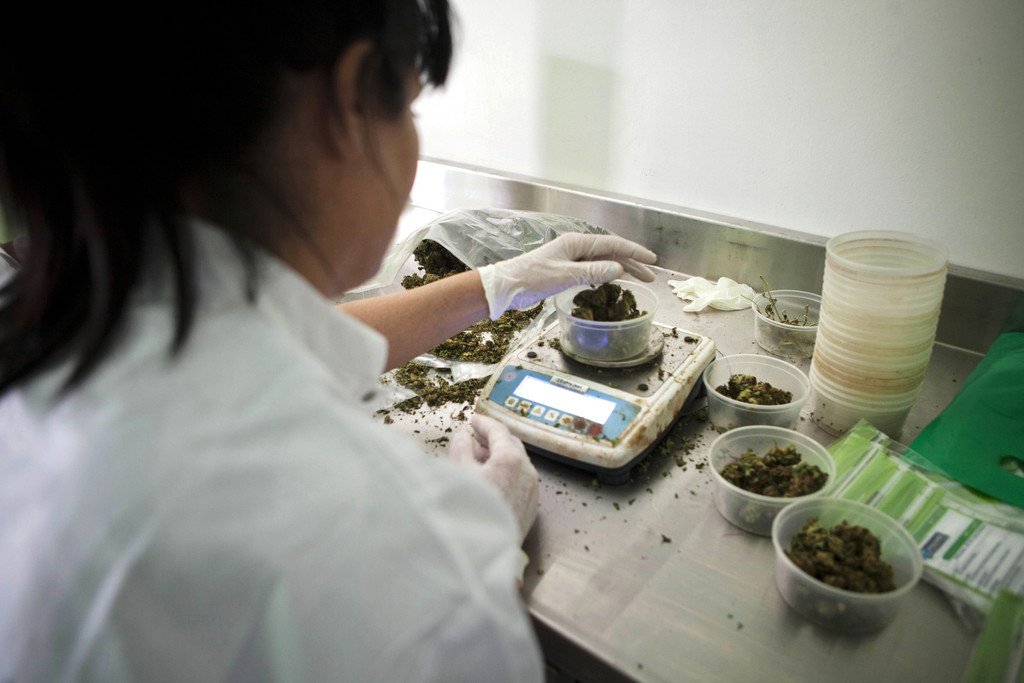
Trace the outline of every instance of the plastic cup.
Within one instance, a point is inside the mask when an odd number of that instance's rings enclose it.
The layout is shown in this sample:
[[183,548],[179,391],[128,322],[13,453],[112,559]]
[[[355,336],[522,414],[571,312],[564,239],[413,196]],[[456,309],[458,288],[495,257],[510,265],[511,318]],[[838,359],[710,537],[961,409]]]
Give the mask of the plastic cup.
[[938,278],[940,273],[944,276],[948,261],[948,249],[937,242],[908,233],[893,231],[859,231],[836,236],[827,243],[827,256],[836,272],[846,274],[854,278],[865,278],[870,282],[877,282],[885,278],[902,280],[917,278],[925,282]]
[[569,355],[579,359],[605,362],[625,360],[643,353],[649,344],[652,323],[657,309],[657,296],[647,287],[631,282],[617,280],[613,283],[632,292],[636,298],[637,308],[645,314],[633,319],[619,322],[590,321],[574,317],[571,313],[574,307],[573,299],[579,292],[592,288],[587,285],[569,288],[556,295],[554,300],[560,326],[560,344]]
[[809,375],[814,390],[811,417],[818,426],[833,435],[843,434],[863,418],[890,436],[897,437],[918,397],[930,362],[945,283],[948,250],[934,242],[904,233],[874,231],[844,234],[829,240],[826,253],[820,325]]
[[942,289],[935,295],[931,295],[927,298],[911,298],[895,296],[893,287],[869,297],[862,288],[849,292],[841,289],[826,279],[823,283],[823,293],[833,311],[842,310],[869,320],[874,319],[890,321],[914,319],[934,313],[942,299]]
[[869,354],[877,358],[899,361],[926,353],[930,355],[934,342],[934,337],[918,340],[910,340],[903,342],[888,341],[884,343],[878,342],[866,335],[860,338],[854,333],[845,333],[832,327],[825,321],[821,326],[816,344],[820,341],[826,341],[826,346],[831,345],[835,347],[839,353]]
[[813,387],[823,383],[831,384],[834,390],[850,398],[857,398],[865,402],[888,399],[915,394],[920,388],[927,370],[925,365],[918,373],[901,377],[882,377],[855,372],[846,372],[837,366],[827,363],[820,355],[813,364],[810,372]]
[[851,350],[876,354],[880,352],[889,356],[908,356],[923,352],[931,348],[935,338],[935,328],[926,331],[920,330],[912,334],[900,336],[898,331],[873,333],[869,328],[857,329],[840,324],[832,320],[826,320],[821,335],[840,344],[846,344]]
[[850,376],[861,377],[868,380],[888,382],[892,383],[926,374],[930,359],[927,357],[913,365],[905,365],[899,364],[885,365],[853,362],[841,357],[829,353],[827,349],[817,355],[819,361],[818,368],[819,372],[825,365],[837,372]]
[[832,396],[845,402],[865,409],[880,410],[912,403],[920,394],[922,385],[918,383],[896,390],[887,391],[883,388],[852,388],[823,373],[819,369],[812,366],[809,376],[812,388],[818,391],[826,391]]
[[830,301],[828,305],[823,307],[820,316],[826,319],[827,325],[836,329],[844,329],[883,339],[910,339],[930,336],[934,335],[940,312],[935,308],[926,314],[914,316],[900,316],[888,317],[875,314],[869,315],[859,314],[847,308],[842,308],[834,301]]
[[934,343],[921,344],[901,350],[880,348],[863,343],[858,345],[824,333],[816,343],[819,353],[826,353],[831,358],[840,360],[853,366],[865,368],[896,369],[916,368],[928,362],[932,354]]
[[[821,306],[821,297],[816,294],[795,290],[781,290],[771,292],[778,311],[773,319],[766,315],[770,302],[765,294],[758,294],[750,304],[754,314],[754,337],[759,346],[770,353],[785,358],[809,358],[813,355]],[[807,319],[814,325],[796,325],[779,322],[777,318],[784,312],[790,320],[806,314]]]
[[[771,536],[772,521],[782,509],[795,502],[827,494],[835,475],[835,463],[825,447],[804,434],[788,429],[772,426],[756,425],[734,429],[721,435],[712,443],[709,454],[709,461],[715,483],[713,498],[717,509],[727,521],[745,531],[764,536]],[[721,474],[721,470],[729,464],[738,461],[743,453],[751,449],[761,457],[774,446],[786,447],[793,444],[804,462],[819,467],[829,477],[821,490],[802,496],[787,498],[761,495],[747,491],[727,481]]]
[[[923,564],[919,547],[915,540],[897,521],[880,511],[858,502],[826,497],[816,497],[799,501],[783,509],[775,518],[771,532],[775,555],[775,584],[782,598],[794,611],[811,621],[827,628],[846,633],[860,633],[878,630],[893,621],[906,597],[918,583],[923,573]],[[887,593],[864,594],[833,587],[818,580],[801,570],[786,554],[792,539],[812,516],[824,527],[830,528],[844,521],[867,529],[879,539],[881,546],[881,559],[893,567],[896,590]]]
[[900,434],[907,418],[920,394],[920,388],[906,396],[886,398],[875,396],[869,402],[841,393],[823,382],[817,375],[812,375],[813,394],[810,417],[815,424],[826,432],[835,436],[842,436],[862,419],[867,421],[879,430],[893,438],[897,438]]
[[933,342],[943,295],[948,263],[948,250],[942,245],[907,233],[876,231],[847,233],[830,239],[826,247],[819,339],[826,337],[850,351],[888,357],[908,356],[922,351]]
[[[810,383],[806,375],[789,362],[769,356],[754,354],[738,354],[717,359],[707,366],[702,377],[707,393],[709,421],[717,428],[726,430],[749,425],[770,425],[791,428],[796,425],[802,407],[809,397]],[[792,402],[781,405],[754,405],[732,399],[717,391],[717,387],[725,385],[733,374],[753,375],[759,382],[765,382],[776,388],[791,392]]]

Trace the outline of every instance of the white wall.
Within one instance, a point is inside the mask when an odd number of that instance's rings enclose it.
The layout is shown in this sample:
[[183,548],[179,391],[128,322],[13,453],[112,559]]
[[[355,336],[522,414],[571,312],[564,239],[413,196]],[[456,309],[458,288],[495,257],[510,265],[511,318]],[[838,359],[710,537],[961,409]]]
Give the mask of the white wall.
[[824,236],[865,229],[906,230],[935,238],[949,246],[953,263],[1024,279],[1024,0],[453,0],[459,23],[456,63],[446,88],[426,95],[418,105],[424,155],[723,214]]

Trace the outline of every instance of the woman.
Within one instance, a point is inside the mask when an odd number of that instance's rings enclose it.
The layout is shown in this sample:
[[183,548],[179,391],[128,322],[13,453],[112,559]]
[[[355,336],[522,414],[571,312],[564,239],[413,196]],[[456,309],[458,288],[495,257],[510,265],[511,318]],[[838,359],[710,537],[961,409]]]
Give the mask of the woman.
[[[0,680],[541,680],[540,654],[516,589],[518,546],[537,513],[536,475],[519,442],[494,421],[475,419],[473,432],[453,440],[451,461],[425,457],[414,443],[371,420],[366,405],[381,373],[483,317],[526,305],[573,283],[606,281],[627,271],[647,279],[654,254],[618,238],[569,235],[529,254],[401,295],[333,310],[329,300],[373,275],[386,249],[414,178],[419,146],[410,106],[423,83],[443,84],[452,55],[447,0],[332,2],[293,0],[268,7],[179,4],[134,31],[101,17],[67,17],[76,33],[58,41],[32,21],[0,48],[0,197],[10,224],[26,226],[28,245],[0,292],[0,602]],[[48,48],[46,61],[32,58],[40,43]]]

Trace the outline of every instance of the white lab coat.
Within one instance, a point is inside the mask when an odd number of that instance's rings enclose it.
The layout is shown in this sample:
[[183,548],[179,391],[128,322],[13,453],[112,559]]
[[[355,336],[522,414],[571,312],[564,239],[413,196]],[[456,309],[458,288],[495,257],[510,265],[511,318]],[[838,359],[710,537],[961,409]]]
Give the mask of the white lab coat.
[[0,681],[433,681],[540,681],[542,668],[536,640],[515,586],[518,550],[515,518],[494,489],[475,474],[423,453],[416,443],[371,420],[364,398],[374,390],[386,357],[386,341],[375,332],[339,312],[293,271],[267,257],[257,304],[245,302],[240,264],[232,247],[218,231],[198,224],[202,306],[187,347],[175,361],[167,357],[172,326],[167,287],[149,286],[135,301],[117,351],[78,389],[54,404],[53,393],[68,370],[63,366],[0,398]]

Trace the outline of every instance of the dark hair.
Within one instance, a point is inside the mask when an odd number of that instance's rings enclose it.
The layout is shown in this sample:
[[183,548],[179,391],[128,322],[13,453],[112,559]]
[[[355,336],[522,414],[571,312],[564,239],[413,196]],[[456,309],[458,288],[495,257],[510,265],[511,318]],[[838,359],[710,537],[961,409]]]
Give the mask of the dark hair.
[[[290,0],[262,3],[182,1],[135,16],[102,17],[91,4],[80,17],[67,17],[68,33],[54,30],[52,16],[8,22],[0,39],[0,200],[9,226],[24,229],[30,244],[21,268],[0,291],[0,394],[59,360],[75,360],[66,388],[75,386],[100,363],[108,350],[132,292],[138,287],[146,244],[161,241],[170,256],[176,295],[173,352],[180,349],[188,336],[197,303],[189,233],[183,226],[180,190],[184,178],[240,160],[278,110],[283,74],[331,64],[354,41],[367,38],[373,46],[360,75],[360,104],[381,117],[395,117],[405,105],[408,74],[414,68],[424,82],[440,86],[446,79],[452,53],[451,22],[447,0]],[[245,227],[224,225],[244,242]]]

